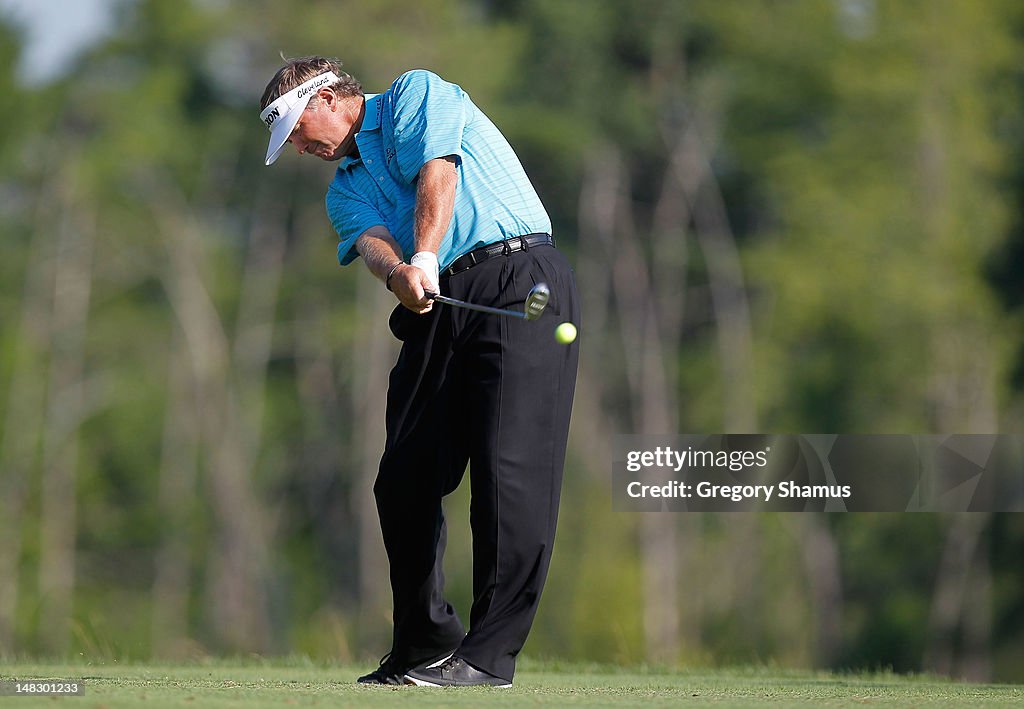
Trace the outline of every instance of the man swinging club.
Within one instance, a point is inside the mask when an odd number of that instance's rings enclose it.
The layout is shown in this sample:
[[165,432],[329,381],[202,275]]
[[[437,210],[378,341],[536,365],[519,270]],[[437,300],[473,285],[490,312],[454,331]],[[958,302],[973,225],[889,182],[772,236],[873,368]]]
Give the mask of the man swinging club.
[[[403,343],[387,392],[387,439],[373,490],[389,561],[394,608],[393,646],[376,670],[358,679],[363,683],[441,686],[512,685],[516,660],[535,616],[551,557],[578,358],[578,342],[562,346],[553,335],[561,321],[580,322],[573,270],[552,241],[550,219],[510,145],[461,88],[424,69],[405,72],[382,94],[369,94],[332,59],[309,57],[287,61],[270,82],[263,96],[261,118],[272,133],[265,161],[269,166],[290,142],[297,152],[340,163],[327,192],[327,212],[339,236],[338,259],[345,266],[359,256],[400,302],[389,318],[391,331]],[[467,631],[445,596],[442,563],[447,533],[440,500],[457,487],[469,463],[474,597]],[[547,284],[548,299],[536,319],[504,317],[434,302],[431,293],[494,308],[523,310],[528,297],[535,301],[539,284]]]

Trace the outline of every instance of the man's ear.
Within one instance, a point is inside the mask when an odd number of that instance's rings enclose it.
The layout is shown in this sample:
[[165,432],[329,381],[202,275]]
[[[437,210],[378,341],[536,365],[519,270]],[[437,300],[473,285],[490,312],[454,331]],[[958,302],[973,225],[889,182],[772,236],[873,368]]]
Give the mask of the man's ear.
[[326,87],[321,87],[317,93],[318,97],[327,104],[329,109],[333,111],[337,109],[338,102],[338,98],[334,91]]

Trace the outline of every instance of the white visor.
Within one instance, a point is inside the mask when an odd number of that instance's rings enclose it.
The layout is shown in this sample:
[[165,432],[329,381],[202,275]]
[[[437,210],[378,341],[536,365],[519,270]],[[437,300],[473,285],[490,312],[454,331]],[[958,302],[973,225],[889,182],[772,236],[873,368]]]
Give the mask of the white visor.
[[260,114],[260,118],[271,132],[271,136],[266,155],[266,165],[271,165],[281,153],[294,127],[309,101],[319,88],[340,81],[333,72],[329,71],[318,75],[284,94],[268,105]]

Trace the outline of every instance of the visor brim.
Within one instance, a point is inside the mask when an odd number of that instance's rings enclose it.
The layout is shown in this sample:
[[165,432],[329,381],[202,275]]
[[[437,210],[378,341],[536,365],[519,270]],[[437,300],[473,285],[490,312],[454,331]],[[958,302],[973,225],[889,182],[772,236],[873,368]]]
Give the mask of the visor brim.
[[265,165],[268,166],[275,162],[282,152],[288,140],[295,125],[308,104],[309,98],[296,104],[283,116],[276,122],[272,130],[267,152]]

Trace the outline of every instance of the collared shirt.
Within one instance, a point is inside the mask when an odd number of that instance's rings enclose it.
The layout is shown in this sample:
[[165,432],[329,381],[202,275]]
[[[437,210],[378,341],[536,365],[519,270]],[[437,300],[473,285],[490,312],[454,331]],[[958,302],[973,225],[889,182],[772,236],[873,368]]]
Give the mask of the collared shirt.
[[476,247],[514,236],[551,231],[551,221],[517,157],[501,133],[460,88],[425,70],[412,70],[400,76],[384,94],[366,95],[366,108],[362,124],[355,138],[359,157],[342,159],[326,195],[327,212],[339,236],[338,259],[343,266],[356,259],[355,240],[369,228],[383,224],[397,241],[407,261],[415,251],[413,231],[417,176],[421,167],[431,159],[454,155],[458,168],[458,179],[452,220],[437,252],[441,269]]

